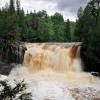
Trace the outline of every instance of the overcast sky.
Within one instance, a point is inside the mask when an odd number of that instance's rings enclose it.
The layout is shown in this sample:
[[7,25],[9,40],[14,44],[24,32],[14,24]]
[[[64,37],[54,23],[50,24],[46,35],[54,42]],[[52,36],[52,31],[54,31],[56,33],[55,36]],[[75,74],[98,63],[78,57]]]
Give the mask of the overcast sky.
[[[49,15],[53,15],[55,12],[59,12],[63,15],[65,20],[69,18],[70,20],[75,21],[77,16],[77,11],[80,6],[82,6],[84,8],[89,0],[20,0],[21,2],[21,7],[23,7],[26,13],[28,9],[28,11],[34,11],[34,10],[38,11],[41,10],[46,10]],[[9,0],[0,0],[0,7],[4,6],[5,4],[5,2],[9,2]]]

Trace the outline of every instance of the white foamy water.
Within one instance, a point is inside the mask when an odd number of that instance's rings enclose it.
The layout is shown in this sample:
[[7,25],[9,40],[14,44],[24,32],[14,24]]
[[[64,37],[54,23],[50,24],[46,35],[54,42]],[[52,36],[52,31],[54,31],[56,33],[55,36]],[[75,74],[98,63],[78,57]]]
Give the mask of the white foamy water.
[[31,72],[26,69],[26,67],[22,67],[22,66],[19,68],[17,68],[13,70],[9,76],[9,80],[13,80],[13,79],[22,81],[24,79],[26,84],[28,84],[28,91],[32,93],[33,99],[34,100],[75,100],[75,98],[73,97],[71,92],[70,89],[78,88],[79,89],[83,89],[88,88],[88,87],[93,89],[100,90],[100,79],[93,76],[88,73],[81,72],[81,73],[72,72],[64,73],[60,73],[53,71],[50,69],[48,69],[40,71],[36,72],[38,71],[33,71]]
[[74,100],[70,92],[67,87],[63,84],[59,82],[47,81],[48,82],[44,81],[43,82],[39,82],[38,85],[36,85],[33,89],[33,94],[34,100],[49,100],[47,99],[52,100]]
[[51,45],[41,44],[38,45],[36,44],[27,45],[28,49],[25,54],[24,61],[24,65],[19,65],[14,69],[12,71],[10,75],[9,74],[9,79],[11,80],[15,79],[16,80],[23,80],[23,78],[28,85],[28,91],[31,91],[33,96],[33,100],[74,100],[74,99],[70,91],[70,89],[75,88],[80,88],[82,89],[90,87],[95,89],[100,90],[100,79],[91,75],[90,73],[86,73],[82,71],[81,58],[80,60],[79,51],[78,45],[72,48],[66,48],[55,45]]

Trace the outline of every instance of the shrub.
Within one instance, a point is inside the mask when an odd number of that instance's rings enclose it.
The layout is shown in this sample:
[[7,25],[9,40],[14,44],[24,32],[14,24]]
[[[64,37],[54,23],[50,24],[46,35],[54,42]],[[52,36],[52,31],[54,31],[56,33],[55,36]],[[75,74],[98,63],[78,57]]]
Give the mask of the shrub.
[[13,86],[8,84],[8,81],[0,81],[0,100],[32,100],[32,98],[30,97],[32,97],[31,93],[27,93],[24,91],[28,88],[26,88],[26,83],[25,85],[24,81],[20,82],[16,82],[15,86],[13,88]]

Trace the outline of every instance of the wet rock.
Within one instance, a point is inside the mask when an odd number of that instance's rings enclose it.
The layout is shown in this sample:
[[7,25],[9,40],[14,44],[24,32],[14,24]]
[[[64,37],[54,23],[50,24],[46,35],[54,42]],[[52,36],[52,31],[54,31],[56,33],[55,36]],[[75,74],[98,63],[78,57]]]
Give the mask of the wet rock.
[[12,69],[13,68],[17,65],[13,63],[11,64],[0,64],[0,74],[5,75],[9,75]]
[[100,73],[98,72],[91,72],[91,74],[95,76],[100,77]]
[[[6,62],[11,63],[17,63],[21,64],[23,62],[24,54],[27,49],[24,44],[12,43],[8,42],[10,41],[2,40],[4,41],[0,41],[1,44],[3,45],[0,47],[0,59]],[[2,42],[3,43],[1,43],[1,42]]]

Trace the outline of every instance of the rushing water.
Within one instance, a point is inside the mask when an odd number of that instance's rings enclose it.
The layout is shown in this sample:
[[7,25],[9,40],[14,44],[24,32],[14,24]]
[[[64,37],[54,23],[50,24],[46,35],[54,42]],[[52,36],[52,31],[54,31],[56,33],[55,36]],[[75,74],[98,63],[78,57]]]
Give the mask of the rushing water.
[[[50,94],[48,98],[53,98],[49,100],[62,100],[56,98],[62,98],[63,94],[65,97],[63,98],[66,98],[66,94],[67,95],[62,89],[67,87],[71,88],[80,87],[78,88],[90,87],[99,88],[100,80],[99,78],[94,77],[89,73],[87,73],[83,72],[82,67],[80,55],[80,47],[79,45],[75,45],[67,48],[65,45],[59,44],[60,45],[52,44],[47,44],[43,43],[45,44],[27,44],[27,51],[25,52],[23,65],[19,65],[14,69],[12,71],[10,75],[9,76],[10,79],[25,80],[29,85],[32,89],[34,86],[33,92],[34,90],[33,95],[37,96],[37,99],[34,100],[46,100],[44,99],[39,99],[40,98],[44,98],[47,94]],[[62,99],[63,100],[74,100],[72,99]],[[41,94],[41,97],[40,94],[38,94],[42,92],[45,94]],[[60,93],[60,94],[58,93],[59,91]],[[40,97],[38,98],[38,95]],[[53,96],[57,96],[55,97]]]
[[81,62],[79,51],[80,51],[80,46],[77,45],[72,47],[67,48],[55,45],[43,44],[39,44],[41,45],[37,44],[37,46],[35,43],[32,47],[28,48],[28,49],[25,54],[24,58],[24,62],[25,66],[32,71],[33,70],[42,70],[46,68],[50,68],[56,71],[63,72],[67,72],[71,71],[78,72],[82,71]]

